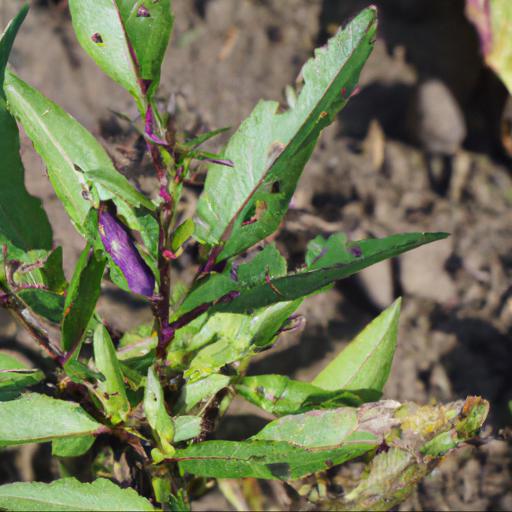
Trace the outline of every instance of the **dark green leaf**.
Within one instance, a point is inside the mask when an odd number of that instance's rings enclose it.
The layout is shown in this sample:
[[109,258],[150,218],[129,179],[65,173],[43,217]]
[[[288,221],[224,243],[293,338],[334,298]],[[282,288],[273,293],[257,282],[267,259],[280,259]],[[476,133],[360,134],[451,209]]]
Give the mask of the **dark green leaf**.
[[123,375],[112,340],[107,330],[104,325],[99,324],[95,330],[93,346],[94,348],[94,358],[96,367],[105,377],[105,381],[98,384],[98,395],[108,416],[113,424],[116,424],[126,420],[130,410],[130,405],[127,398]]
[[0,241],[4,238],[15,246],[23,250],[38,249],[51,249],[52,243],[52,231],[46,214],[42,208],[41,201],[28,194],[24,184],[24,170],[20,155],[19,135],[16,123],[8,111],[5,102],[4,79],[7,62],[15,37],[28,11],[28,6],[24,6],[2,34],[0,41],[0,183]]
[[62,348],[67,351],[73,350],[76,355],[80,346],[80,342],[87,326],[92,317],[101,289],[101,281],[105,267],[106,261],[104,257],[90,248],[88,244],[80,256],[67,292],[64,316],[62,324]]
[[381,239],[371,239],[348,243],[339,237],[338,263],[336,263],[329,257],[330,266],[317,268],[274,279],[245,290],[241,286],[241,292],[239,296],[230,302],[216,307],[217,311],[243,312],[252,311],[256,308],[263,307],[278,302],[295,300],[320,290],[335,281],[346,278],[375,263],[390,258],[428,243],[448,237],[446,233],[409,233],[391,236]]
[[401,300],[398,299],[360,332],[355,339],[336,356],[315,378],[312,382],[314,385],[326,390],[347,390],[372,389],[381,392],[389,375],[396,347]]
[[37,394],[25,394],[19,399],[0,403],[0,446],[5,446],[49,441],[56,438],[76,437],[94,433],[102,426],[92,418],[76,403],[59,400]]
[[231,139],[222,157],[234,161],[235,169],[228,169],[220,165],[212,165],[209,170],[203,193],[198,204],[198,214],[196,236],[201,242],[216,245],[226,242],[219,260],[238,254],[263,239],[277,229],[287,208],[303,169],[313,150],[321,130],[330,124],[340,110],[344,107],[357,83],[361,70],[372,49],[376,30],[376,8],[369,8],[360,13],[349,25],[330,40],[327,46],[316,51],[315,57],[303,67],[304,86],[294,107],[285,113],[278,113],[278,104],[274,102],[260,102],[251,115],[241,126]]
[[123,489],[106,479],[98,479],[91,483],[82,483],[73,478],[64,478],[48,484],[35,482],[20,482],[0,486],[0,507],[13,511],[32,511],[36,512],[49,511],[145,511],[151,511],[155,510],[149,501],[136,493],[133,489]]
[[152,0],[116,0],[128,38],[136,54],[140,76],[143,80],[147,80],[151,82],[150,92],[154,92],[158,86],[161,66],[168,44],[174,20],[171,11],[171,0],[160,0],[156,3]]
[[63,295],[42,289],[26,289],[21,291],[17,294],[20,299],[36,314],[54,323],[58,324],[61,322],[64,308],[65,299]]
[[25,364],[20,361],[14,356],[4,352],[0,352],[0,401],[11,400],[17,397],[26,388],[36,384],[44,379],[44,375],[40,370],[27,368]]
[[326,391],[321,388],[305,382],[296,381],[281,375],[262,375],[242,378],[236,385],[236,391],[245,399],[272,414],[278,415],[295,414],[316,409],[330,409],[342,406],[352,406],[356,407],[362,404],[363,400],[355,393],[341,390],[332,392]]
[[95,440],[94,436],[88,435],[84,436],[56,439],[52,441],[52,455],[59,457],[77,457],[86,453],[92,446]]

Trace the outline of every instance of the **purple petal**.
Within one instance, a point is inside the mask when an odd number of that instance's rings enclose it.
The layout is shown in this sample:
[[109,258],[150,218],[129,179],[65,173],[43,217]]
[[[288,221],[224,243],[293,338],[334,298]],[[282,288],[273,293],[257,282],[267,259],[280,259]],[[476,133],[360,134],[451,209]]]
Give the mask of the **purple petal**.
[[154,291],[155,281],[153,274],[139,253],[127,228],[110,212],[105,207],[101,207],[99,214],[99,229],[102,242],[106,250],[112,258],[116,265],[120,268],[128,283],[130,290],[135,293],[146,296],[152,296]]

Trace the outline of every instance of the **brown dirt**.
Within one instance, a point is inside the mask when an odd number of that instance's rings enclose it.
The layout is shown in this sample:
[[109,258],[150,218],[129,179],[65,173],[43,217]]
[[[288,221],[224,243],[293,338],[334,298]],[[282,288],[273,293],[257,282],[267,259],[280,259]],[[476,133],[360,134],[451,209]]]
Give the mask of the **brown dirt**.
[[[385,396],[424,403],[478,393],[492,402],[487,431],[488,441],[479,448],[467,447],[449,456],[400,509],[407,510],[512,510],[510,445],[497,438],[500,430],[510,425],[512,326],[512,231],[510,163],[500,149],[499,120],[507,94],[496,78],[482,65],[474,32],[464,18],[462,0],[388,0],[381,3],[381,36],[361,79],[362,90],[333,126],[326,131],[302,180],[278,242],[291,261],[299,263],[308,240],[320,233],[344,231],[354,238],[405,231],[438,230],[453,233],[449,240],[412,252],[392,264],[383,263],[309,301],[302,307],[308,323],[302,333],[283,336],[275,350],[254,362],[252,373],[281,372],[304,380],[310,377],[372,317],[401,293],[404,297],[399,347]],[[186,128],[237,126],[260,98],[282,99],[285,85],[292,82],[314,47],[324,42],[330,31],[369,2],[362,0],[175,0],[176,28],[162,78],[161,97],[165,103],[173,91]],[[18,72],[102,138],[121,166],[144,190],[152,190],[154,182],[144,165],[132,166],[122,150],[134,139],[118,127],[108,109],[135,114],[127,95],[100,73],[76,44],[66,12],[53,1],[38,1],[31,13],[14,50],[12,62]],[[64,246],[66,269],[69,273],[83,243],[68,222],[27,139],[22,141],[28,188],[43,199],[55,230],[55,242]],[[49,447],[28,448],[1,453],[0,480],[51,479],[53,474],[37,463]],[[106,286],[101,302],[102,313],[116,328],[125,329],[150,316],[145,306],[129,301],[125,295]],[[252,409],[237,400],[222,427],[222,434],[234,440],[260,426]],[[0,346],[13,348],[16,342],[25,355],[41,362],[29,339],[0,311]],[[196,510],[229,507],[218,491],[211,491],[197,504]],[[3,27],[20,1],[0,0],[0,23]],[[285,504],[282,493],[274,489],[268,495]],[[193,208],[195,193],[187,195]]]

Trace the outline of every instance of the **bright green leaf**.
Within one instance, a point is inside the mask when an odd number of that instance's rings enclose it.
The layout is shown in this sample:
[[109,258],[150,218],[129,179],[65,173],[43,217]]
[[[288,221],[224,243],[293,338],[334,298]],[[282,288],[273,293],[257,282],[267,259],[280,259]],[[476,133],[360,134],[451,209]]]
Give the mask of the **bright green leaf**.
[[0,446],[5,446],[49,441],[55,438],[75,437],[95,433],[102,425],[89,416],[77,403],[54,399],[44,395],[36,394],[25,394],[19,399],[0,403]]
[[170,456],[175,452],[172,444],[175,432],[174,424],[166,409],[163,391],[154,367],[149,367],[148,372],[143,404],[144,411],[148,422],[158,443],[158,449],[154,449],[152,454],[156,463],[166,456]]
[[198,416],[179,416],[174,419],[175,432],[174,437],[174,442],[176,443],[192,439],[199,436],[201,433],[202,418]]
[[[358,406],[363,403],[362,399],[356,394],[344,390],[330,392],[308,383],[293,380],[285,376],[279,375],[260,375],[242,378],[236,385],[236,390],[240,396],[270,413],[280,416],[288,414],[295,414],[317,409],[331,409],[342,406]],[[379,399],[378,395],[372,398]]]
[[136,493],[133,489],[123,489],[106,479],[98,479],[91,483],[82,483],[73,478],[64,478],[48,484],[35,482],[20,482],[0,486],[0,507],[13,511],[32,511],[36,512],[49,511],[127,511],[154,511],[153,507],[149,501]]
[[40,382],[44,378],[44,374],[40,370],[27,368],[26,365],[10,354],[5,352],[0,352],[0,401],[11,400],[17,397],[25,389]]
[[[104,72],[129,92],[135,99],[141,111],[145,111],[145,101],[141,86],[139,72],[131,54],[126,32],[118,6],[118,0],[70,0],[69,4],[74,30],[81,46]],[[103,166],[97,166],[96,170]]]
[[365,10],[329,41],[327,47],[316,50],[315,57],[303,67],[304,85],[293,109],[283,113],[278,113],[278,104],[274,102],[260,102],[252,113],[230,140],[222,157],[235,162],[234,170],[220,165],[210,165],[203,193],[199,201],[196,236],[202,242],[214,245],[226,242],[219,259],[224,259],[242,252],[275,231],[286,211],[303,169],[311,154],[321,131],[333,121],[337,113],[344,107],[357,83],[361,70],[372,49],[376,31],[376,11],[374,7]]
[[398,299],[361,331],[351,343],[340,352],[315,378],[312,382],[314,385],[326,390],[348,390],[371,389],[381,392],[387,380],[391,369],[392,362],[396,347],[401,300]]
[[130,405],[127,398],[123,375],[112,340],[107,330],[104,325],[99,324],[95,330],[93,346],[94,348],[94,358],[96,367],[105,377],[105,381],[100,383],[98,387],[98,395],[107,413],[113,424],[116,424],[126,420],[130,410]]
[[198,404],[203,401],[211,398],[218,392],[229,385],[231,378],[227,376],[219,374],[212,374],[200,380],[192,382],[187,382],[183,387],[180,396],[176,405],[176,411],[179,413],[188,413]]
[[85,435],[87,436],[71,437],[67,438],[55,439],[52,442],[52,455],[58,457],[77,457],[86,453],[92,446],[95,440],[95,436]]

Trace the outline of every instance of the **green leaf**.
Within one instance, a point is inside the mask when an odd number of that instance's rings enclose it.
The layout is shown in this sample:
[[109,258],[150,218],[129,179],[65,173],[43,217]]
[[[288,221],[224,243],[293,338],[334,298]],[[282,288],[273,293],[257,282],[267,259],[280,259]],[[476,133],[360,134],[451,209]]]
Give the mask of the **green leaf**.
[[336,446],[349,441],[360,440],[358,436],[354,434],[358,426],[357,409],[344,407],[337,409],[320,411],[316,410],[296,415],[285,416],[270,423],[251,439],[255,440],[278,441],[284,441],[294,445],[310,448],[319,448],[327,446]]
[[108,416],[114,425],[115,424],[125,421],[130,411],[130,405],[127,396],[122,372],[111,337],[104,325],[99,324],[95,330],[93,343],[95,364],[97,369],[105,376],[105,381],[100,383],[98,387],[98,394]]
[[[344,238],[335,235],[336,244],[329,244],[330,248],[323,258],[328,262],[329,266],[312,267],[312,269],[276,278],[247,289],[239,285],[232,288],[240,290],[240,295],[227,304],[219,304],[215,309],[219,311],[246,312],[278,302],[289,301],[303,297],[320,290],[337,280],[344,279],[377,262],[390,258],[428,243],[448,237],[446,233],[405,233],[407,234],[394,235],[381,239],[371,239],[354,242],[347,242]],[[331,254],[336,246],[335,258]]]
[[174,424],[166,409],[163,391],[154,367],[149,367],[148,372],[143,404],[144,412],[158,444],[158,448],[152,450],[152,454],[153,458],[157,463],[166,456],[170,456],[174,453],[174,449],[172,445],[175,433]]
[[372,49],[376,31],[376,10],[372,7],[361,12],[349,25],[330,40],[327,46],[316,51],[315,57],[303,67],[304,85],[293,109],[279,114],[277,102],[260,102],[252,113],[230,140],[222,157],[234,161],[235,169],[228,169],[219,165],[210,165],[203,193],[199,201],[196,236],[199,241],[212,245],[225,244],[219,260],[238,254],[263,239],[277,229],[286,211],[303,169],[311,154],[321,131],[333,121],[337,113],[344,107],[357,83],[361,70]]
[[24,250],[37,249],[51,249],[52,243],[52,231],[46,214],[42,208],[41,201],[27,193],[24,183],[24,169],[19,153],[20,149],[18,129],[15,121],[7,109],[5,101],[4,80],[6,65],[16,35],[28,11],[28,6],[24,6],[17,15],[10,23],[0,38],[0,152],[1,156],[0,163],[0,240],[4,238],[17,247]]
[[52,441],[52,455],[58,457],[77,457],[86,453],[92,446],[95,440],[94,436],[87,435],[85,436],[75,437],[56,439]]
[[[285,376],[279,375],[261,375],[257,376],[244,377],[236,384],[235,388],[238,394],[250,402],[268,412],[278,416],[301,413],[315,409],[331,409],[343,406],[359,406],[364,402],[357,394],[343,390],[330,392],[308,383],[293,380]],[[372,398],[379,399],[378,395]]]
[[367,434],[357,440],[355,434],[341,446],[324,448],[307,448],[282,441],[275,441],[253,440],[242,442],[220,441],[208,441],[192,445],[182,450],[177,450],[173,459],[179,462],[181,470],[199,476],[221,478],[244,478],[248,477],[275,480],[294,480],[315,472],[327,469],[362,455],[377,446],[377,437]]
[[230,377],[220,374],[212,374],[200,380],[192,382],[187,382],[183,387],[179,398],[175,408],[177,412],[181,414],[190,412],[195,406],[205,400],[209,399],[222,389],[228,386],[231,380]]
[[75,437],[95,433],[102,425],[89,416],[77,403],[54,399],[47,396],[33,393],[35,394],[26,394],[15,400],[0,403],[0,446],[16,445],[20,444],[45,442],[57,438]]
[[34,313],[54,323],[58,324],[61,322],[64,308],[65,299],[63,295],[42,289],[26,289],[19,292],[17,295]]
[[0,401],[11,400],[17,397],[25,389],[38,383],[44,379],[44,374],[40,370],[34,369],[28,369],[25,364],[9,353],[0,352]]
[[0,486],[0,507],[13,511],[127,511],[153,511],[154,509],[149,501],[139,495],[131,488],[123,489],[106,479],[98,479],[91,483],[82,483],[73,478],[65,478],[53,482],[49,484],[33,482],[20,482]]
[[168,44],[174,21],[171,10],[171,0],[161,0],[157,2],[150,0],[116,0],[128,38],[136,54],[140,78],[151,82],[150,92],[156,91],[160,78],[160,69]]
[[101,289],[101,281],[107,260],[98,252],[93,251],[88,244],[82,253],[77,263],[66,297],[64,317],[62,323],[62,348],[68,352],[72,350],[76,355],[80,346],[80,342],[95,309],[96,303],[99,297]]
[[[69,4],[74,30],[81,46],[97,64],[103,72],[127,90],[135,99],[141,111],[145,112],[145,101],[141,86],[139,72],[130,51],[130,47],[120,11],[118,5],[119,0],[70,0]],[[97,169],[102,167],[97,165]]]
[[12,73],[6,72],[5,89],[10,109],[21,123],[47,167],[50,180],[58,196],[75,226],[80,233],[87,236],[86,225],[87,216],[91,207],[97,206],[89,193],[92,186],[98,193],[99,198],[104,201],[111,199],[118,205],[127,202],[135,207],[142,205],[148,208],[154,209],[153,204],[136,191],[128,181],[115,169],[109,156],[92,134],[60,107]]
[[352,342],[339,353],[312,381],[314,385],[326,390],[347,390],[370,389],[381,392],[388,379],[396,347],[401,303],[401,299],[397,299],[393,304],[384,311],[361,331]]
[[182,442],[197,437],[201,434],[202,417],[197,416],[179,416],[174,419],[175,432],[174,437],[174,443]]
[[195,229],[195,225],[192,219],[187,219],[176,229],[173,235],[171,245],[171,249],[175,254],[181,247],[189,238],[193,236]]

